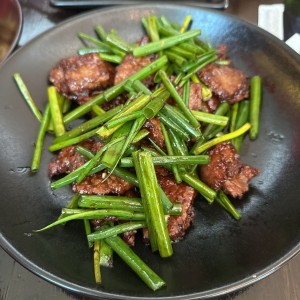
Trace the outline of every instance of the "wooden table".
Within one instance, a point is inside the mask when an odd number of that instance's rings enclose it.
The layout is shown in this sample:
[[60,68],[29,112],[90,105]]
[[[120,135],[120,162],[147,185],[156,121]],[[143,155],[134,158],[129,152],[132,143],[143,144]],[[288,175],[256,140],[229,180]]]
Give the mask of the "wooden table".
[[[36,300],[51,300],[55,299],[60,300],[86,300],[88,299],[70,293],[43,280],[31,273],[14,260],[0,248],[0,300],[21,300],[25,299]],[[295,300],[300,299],[300,255],[298,255],[283,267],[266,278],[247,288],[221,298],[223,300],[227,299],[242,300]],[[21,46],[38,34],[52,27],[58,22],[72,16],[79,11],[63,11],[50,7],[47,0],[20,0],[23,11],[24,19],[24,26],[22,35],[19,44]],[[257,25],[257,17],[258,5],[261,3],[265,4],[282,3],[278,0],[266,0],[262,1],[256,0],[230,0],[230,6],[226,12],[240,17]],[[293,28],[289,23],[286,29],[285,38],[288,38]],[[53,18],[44,18],[50,14]]]

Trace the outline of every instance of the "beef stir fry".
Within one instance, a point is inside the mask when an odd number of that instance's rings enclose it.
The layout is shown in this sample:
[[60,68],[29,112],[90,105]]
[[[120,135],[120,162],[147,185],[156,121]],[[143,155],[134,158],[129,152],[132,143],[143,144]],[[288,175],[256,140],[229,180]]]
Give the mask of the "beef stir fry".
[[[105,261],[101,260],[101,249],[110,249],[122,256],[118,249],[127,249],[132,261],[137,259],[132,249],[136,242],[136,233],[140,230],[143,242],[163,257],[170,257],[173,253],[173,245],[184,238],[190,229],[196,213],[194,206],[195,201],[217,202],[237,220],[241,217],[230,201],[240,201],[248,190],[251,179],[259,175],[259,170],[242,162],[240,149],[248,131],[251,139],[256,139],[259,127],[260,77],[254,76],[251,80],[244,72],[233,65],[234,58],[228,57],[226,46],[222,45],[215,49],[199,39],[199,30],[187,30],[186,25],[176,29],[165,19],[152,16],[144,19],[143,24],[148,35],[133,44],[121,39],[116,32],[107,33],[101,26],[96,27],[102,46],[79,49],[78,54],[60,59],[49,73],[49,103],[43,117],[39,137],[44,136],[47,130],[54,132],[55,138],[49,149],[57,155],[49,164],[49,176],[52,180],[51,187],[55,189],[71,184],[74,196],[58,220],[42,229],[44,230],[61,223],[84,218],[88,240],[95,249],[95,274],[96,282],[101,282],[99,264],[108,266],[112,264],[111,258]],[[140,267],[150,276],[146,279],[135,270],[150,288],[155,290],[166,284],[144,264]],[[32,170],[38,170],[40,149],[36,147]],[[84,118],[80,125],[72,126],[74,119]],[[82,33],[80,37],[85,41],[92,40]],[[151,29],[154,20],[157,26]]]

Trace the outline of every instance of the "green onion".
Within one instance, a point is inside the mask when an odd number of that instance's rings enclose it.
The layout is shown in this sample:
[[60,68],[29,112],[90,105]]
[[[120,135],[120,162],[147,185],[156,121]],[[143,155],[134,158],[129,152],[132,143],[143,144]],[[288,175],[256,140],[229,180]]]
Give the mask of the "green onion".
[[[171,214],[171,212],[173,209],[175,205],[169,199],[165,193],[159,185],[160,196],[165,214]],[[124,172],[125,170],[120,168],[116,174],[117,175],[125,180],[127,179],[129,182],[136,186],[139,186],[137,179],[135,176],[132,176],[132,173],[128,172]],[[160,154],[165,155],[167,155],[163,152]],[[151,151],[147,151],[150,153],[151,153]]]
[[213,202],[216,196],[216,192],[204,183],[199,179],[192,175],[187,173],[182,173],[181,176],[182,180],[195,189],[202,195],[203,195],[208,202],[211,203]]
[[[235,129],[236,130],[243,126],[246,122],[248,122],[249,115],[249,111],[250,105],[249,100],[244,100],[240,102],[239,105],[238,115],[236,120]],[[231,142],[239,153],[244,137],[244,135],[240,135],[240,136],[232,140]]]
[[181,56],[181,57],[186,59],[187,60],[194,60],[196,58],[196,54],[187,50],[182,47],[182,43],[181,45],[174,46],[171,48],[173,53],[174,53]]
[[[139,111],[151,100],[151,96],[147,95],[142,95],[136,99],[128,105],[124,107],[121,111],[112,118],[110,123],[115,120],[119,119],[132,114]],[[121,124],[115,126],[111,128],[108,128],[104,125],[98,129],[97,134],[102,138],[107,138],[116,131],[116,130],[122,126],[122,122]],[[136,115],[134,115],[135,119]],[[136,114],[139,115],[139,113]]]
[[127,136],[126,140],[123,142],[121,150],[118,154],[114,159],[114,164],[111,171],[116,167],[121,158],[124,154],[132,142],[134,138],[144,124],[146,120],[145,117],[141,117],[134,121],[134,122]]
[[182,99],[183,97],[183,101],[187,107],[189,107],[190,93],[190,80],[187,80],[183,87],[183,94]]
[[174,154],[180,156],[187,156],[188,154],[188,150],[186,145],[182,139],[178,136],[174,130],[170,129],[169,132],[170,136],[170,140],[172,144],[173,148]]
[[189,141],[190,137],[189,137],[188,133],[179,126],[172,120],[168,117],[162,112],[159,112],[159,118],[161,122],[162,123],[173,130],[185,141]]
[[164,105],[166,101],[169,97],[169,93],[166,91],[163,92],[152,100],[143,108],[143,112],[144,116],[148,119],[154,118]]
[[152,15],[147,18],[148,24],[148,30],[147,32],[152,42],[157,41],[160,39],[160,38],[157,26],[157,17]]
[[54,130],[56,136],[60,136],[64,134],[65,132],[65,127],[63,121],[62,112],[59,105],[58,101],[58,97],[56,89],[54,86],[50,86],[48,89],[48,96],[51,114],[51,119],[52,117]]
[[241,217],[237,210],[236,210],[227,196],[224,192],[220,190],[217,195],[216,199],[219,204],[228,212],[237,220],[239,220]]
[[251,127],[251,123],[247,123],[238,129],[233,132],[225,134],[219,137],[217,137],[194,149],[193,153],[195,154],[199,154],[210,148],[215,145],[224,141],[230,140],[239,136],[243,134],[248,131]]
[[[116,219],[124,221],[144,221],[145,219],[145,215],[144,213],[136,212],[132,212],[123,210],[103,209],[95,210],[79,208],[81,209],[72,209],[62,208],[62,213],[67,217],[78,215],[80,215],[74,218],[77,219],[83,219],[81,220],[89,219],[87,220],[94,219],[100,219],[104,217],[105,211],[106,211],[108,217],[116,218]],[[97,217],[93,217],[93,214],[90,212],[94,212]]]
[[150,132],[149,131],[145,129],[141,129],[136,135],[132,141],[132,144],[138,143],[140,141],[144,138],[149,135]]
[[[87,166],[89,162],[86,163],[72,172],[68,174],[62,178],[57,180],[56,181],[51,183],[50,186],[53,189],[57,189],[67,185],[75,181],[76,181],[77,178],[82,170]],[[89,175],[99,172],[105,169],[106,167],[105,165],[101,164],[99,164],[91,170],[88,174]]]
[[168,77],[165,71],[161,70],[158,71],[158,72],[166,88],[170,93],[172,97],[180,108],[182,112],[190,122],[192,126],[196,127],[194,128],[199,128],[199,123],[195,118],[194,116],[185,104],[181,97],[178,93],[176,89]]
[[32,98],[32,97],[21,76],[19,73],[15,73],[13,76],[20,91],[24,99],[32,112],[39,122],[42,122],[43,117],[40,111],[37,107],[35,103]]
[[[66,185],[74,181],[75,181],[82,169],[84,169],[88,162],[83,166],[82,166],[75,170],[71,173],[67,175],[63,178],[55,182],[51,183],[51,187],[52,189],[56,189]],[[133,185],[137,187],[139,187],[139,183],[136,177],[133,173],[129,172],[125,169],[116,167],[112,172],[112,173]],[[159,185],[160,194],[163,206],[164,212],[167,214],[176,214],[175,211],[178,211],[178,208],[175,208],[175,206],[168,198],[160,186]],[[100,164],[96,167],[94,167],[88,175],[90,175],[97,172],[102,170],[106,167],[102,164]],[[88,150],[84,150],[85,154],[88,154],[87,158],[91,159],[95,155]]]
[[137,47],[133,50],[133,55],[137,57],[142,56],[148,55],[159,51],[162,50],[169,48],[182,42],[197,36],[202,32],[199,30],[190,30],[190,31],[166,38],[163,38],[157,41],[151,42],[147,44]]
[[115,115],[122,110],[122,106],[123,105],[116,107],[95,117],[85,122],[80,124],[79,126],[75,127],[68,131],[63,135],[60,136],[55,139],[54,138],[53,144],[54,144],[74,138],[88,132],[101,124],[109,120]]
[[120,125],[124,125],[126,122],[134,120],[142,116],[143,114],[143,112],[141,111],[136,111],[130,114],[126,115],[125,115],[122,117],[116,118],[118,119],[113,119],[105,124],[105,126],[107,129],[111,129],[112,128]]
[[186,16],[182,25],[180,29],[181,34],[182,33],[186,31],[190,25],[191,21],[192,23],[192,18],[189,14],[188,16]]
[[119,142],[125,139],[125,136],[120,136],[122,137],[113,140],[108,143],[101,148],[96,154],[81,171],[77,178],[76,179],[76,183],[80,183],[89,173],[95,165],[97,165],[100,161],[100,159],[103,154],[106,150],[114,145]]
[[80,142],[92,137],[97,134],[98,128],[95,128],[81,135],[77,136],[76,136],[73,138],[72,138],[53,144],[48,148],[51,152],[59,150],[68,146],[69,146],[80,143]]
[[43,117],[41,121],[40,129],[39,130],[35,144],[35,147],[31,165],[31,172],[35,172],[39,169],[42,152],[43,149],[42,149],[46,133],[50,120],[51,117],[49,103],[46,107]]
[[94,250],[93,248],[94,256],[93,254],[94,270],[95,281],[97,284],[101,284],[102,283],[102,279],[100,265],[100,243],[99,241],[95,241],[94,244]]
[[106,35],[106,41],[107,43],[116,47],[128,53],[133,51],[133,49],[132,45],[131,45],[124,40],[119,37],[116,33],[110,33]]
[[[155,165],[159,165],[166,166],[170,165],[171,166],[175,165],[188,164],[207,164],[209,161],[209,156],[207,155],[200,155],[196,156],[192,155],[194,156],[160,156],[152,157],[153,163]],[[120,163],[120,167],[127,167],[125,168],[132,167],[134,166],[133,160],[131,157],[126,157],[122,158]]]
[[174,63],[179,67],[184,66],[182,65],[186,64],[187,60],[183,57],[176,53],[171,49],[169,50],[165,50],[164,53],[168,58],[169,60],[170,61]]
[[83,39],[82,40],[90,42],[98,46],[98,48],[105,49],[110,52],[111,52],[111,49],[106,43],[102,42],[96,38],[93,37],[84,33],[80,32],[78,34],[79,38]]
[[83,55],[91,53],[111,53],[111,51],[103,48],[99,48],[95,47],[94,48],[90,47],[88,48],[82,48],[77,51],[79,55]]
[[[164,139],[167,151],[170,156],[173,156],[174,154],[174,153],[170,139],[169,134],[166,128],[162,122],[161,121],[160,125]],[[173,165],[172,167],[172,171],[175,179],[177,183],[180,183],[182,181],[180,175],[178,168],[176,165]]]
[[123,196],[103,195],[82,195],[81,199],[79,200],[78,205],[79,207],[99,209],[114,209],[143,212],[144,210],[140,198],[136,198]]
[[132,82],[132,86],[135,91],[143,93],[147,95],[151,95],[152,93],[140,80],[136,80]]
[[[163,156],[168,155],[152,140],[149,136],[148,141],[150,142],[157,152]],[[144,147],[143,147],[144,149],[146,148]]]
[[[71,199],[66,206],[66,208],[73,209],[78,208],[78,202],[80,198],[81,197],[79,193],[75,193]],[[57,218],[60,219],[61,219],[66,216],[65,215],[61,213],[59,217]]]
[[100,242],[99,240],[100,246],[100,266],[111,267],[112,267],[113,263],[113,251],[111,247],[104,241],[106,240],[101,240]]
[[68,214],[67,216],[56,221],[48,225],[41,229],[34,231],[37,232],[44,231],[60,224],[74,220],[83,219],[81,220],[88,219],[98,219],[103,218],[109,216],[116,217],[123,220],[135,220],[137,215],[138,217],[142,216],[139,212],[139,214],[132,212],[120,210],[111,210],[107,209],[99,210],[92,210],[84,211],[80,209],[63,209],[63,214]]
[[187,74],[183,77],[181,82],[179,86],[183,86],[188,79],[189,79],[201,69],[205,67],[207,65],[211,63],[216,60],[217,60],[218,56],[215,54],[209,54],[211,55],[206,55],[198,59],[197,63],[189,70]]
[[95,31],[97,35],[102,41],[106,41],[107,35],[107,33],[106,33],[104,28],[100,25],[98,25],[95,27]]
[[175,108],[170,105],[166,104],[161,111],[162,111],[163,114],[169,118],[176,124],[185,131],[193,138],[197,139],[201,137],[202,135],[199,128],[197,129],[189,124],[188,120],[186,120],[182,113],[178,110],[174,109]]
[[92,242],[121,234],[122,233],[144,228],[146,227],[146,222],[142,221],[138,221],[140,222],[130,222],[124,223],[107,228],[97,230],[97,232],[92,233],[87,236],[89,242]]
[[99,94],[89,101],[86,102],[82,105],[76,108],[64,116],[64,123],[67,124],[89,112],[93,106],[97,104],[99,105],[106,101],[110,101],[119,95],[124,91],[124,83],[128,80],[134,81],[135,80],[142,80],[154,73],[167,63],[167,59],[166,56],[163,56],[148,65],[131,76],[127,79],[112,87],[108,89],[103,93]]
[[[173,250],[171,245],[171,241],[169,236],[167,226],[164,215],[163,210],[158,184],[154,167],[152,160],[151,154],[147,152],[134,152],[133,156],[135,168],[139,182],[141,195],[142,195],[142,201],[145,211],[146,221],[150,237],[150,233],[153,234],[152,239],[156,239],[157,246],[161,257],[168,257],[173,254]],[[152,242],[151,237],[150,240]]]
[[124,58],[118,55],[114,55],[105,53],[99,53],[99,55],[102,60],[117,64],[118,64],[122,63],[123,59]]
[[[84,218],[83,222],[86,235],[89,235],[91,232],[91,225],[89,220],[85,219]],[[88,243],[89,248],[93,247],[93,245],[89,240]]]
[[125,242],[118,236],[113,236],[115,237],[111,237],[104,239],[111,247],[138,276],[145,282],[148,287],[154,291],[157,290],[166,284],[160,277],[143,262]]
[[[224,102],[220,104],[214,114],[214,116],[222,116],[226,115],[229,109],[229,104],[226,102]],[[203,132],[203,135],[206,137],[213,132],[216,127],[217,126],[212,123],[210,125],[209,123]],[[219,123],[218,125],[220,125]]]
[[230,127],[229,131],[231,132],[235,130],[236,128],[236,122],[238,114],[239,106],[239,102],[237,102],[233,104],[231,108],[231,114],[230,123]]
[[105,113],[105,109],[104,111],[99,105],[93,105],[92,107],[92,111],[97,115],[99,115],[97,116],[101,115]]
[[200,122],[208,123],[214,125],[222,126],[226,126],[229,120],[230,119],[226,116],[218,115],[204,112],[192,110],[192,112],[197,120]]
[[130,121],[130,122],[125,123],[122,127],[118,128],[113,134],[110,141],[112,141],[118,138],[122,137],[124,138],[114,145],[114,147],[109,147],[105,152],[102,158],[101,159],[101,163],[105,164],[109,169],[113,169],[114,167],[117,163],[122,155],[123,151],[123,147],[125,144],[134,122]]
[[249,132],[250,139],[254,140],[255,139],[257,138],[259,131],[260,122],[259,121],[260,116],[261,98],[261,89],[262,91],[261,77],[259,76],[254,76],[251,80],[251,89],[250,110],[250,122],[252,127],[251,128]]

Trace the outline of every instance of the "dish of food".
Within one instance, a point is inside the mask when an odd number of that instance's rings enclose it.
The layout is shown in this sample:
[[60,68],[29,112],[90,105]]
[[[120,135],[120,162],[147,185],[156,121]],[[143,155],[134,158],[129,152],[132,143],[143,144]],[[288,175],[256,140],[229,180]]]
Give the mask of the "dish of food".
[[[174,244],[174,256],[162,261],[153,255],[149,256],[149,249],[141,243],[136,245],[137,253],[166,280],[167,286],[155,292],[155,297],[200,298],[226,293],[256,281],[279,267],[299,251],[297,203],[293,195],[300,189],[296,185],[299,160],[297,149],[297,138],[299,134],[297,115],[300,106],[294,98],[285,96],[298,94],[296,79],[299,75],[299,60],[289,49],[267,34],[253,26],[220,13],[185,7],[156,5],[152,7],[145,6],[109,9],[91,13],[65,23],[30,43],[5,64],[1,82],[8,88],[1,90],[1,99],[13,99],[9,102],[2,102],[4,114],[2,120],[5,142],[2,147],[3,179],[3,189],[7,192],[1,208],[5,213],[1,218],[2,246],[25,266],[41,276],[59,285],[86,295],[105,297],[137,297],[150,298],[154,296],[117,257],[113,269],[103,269],[103,285],[97,288],[94,283],[90,252],[84,246],[84,235],[74,235],[74,231],[82,231],[82,227],[76,224],[39,233],[32,231],[52,222],[71,196],[71,190],[50,190],[46,164],[53,157],[46,149],[52,143],[48,138],[43,154],[43,162],[37,176],[30,174],[29,169],[38,123],[26,109],[12,79],[12,73],[21,73],[38,105],[42,107],[47,98],[49,70],[62,58],[74,54],[83,45],[76,36],[79,31],[93,34],[93,28],[99,24],[108,29],[115,28],[120,35],[130,41],[136,41],[143,34],[140,18],[146,15],[163,15],[172,20],[182,22],[186,15],[192,15],[193,28],[201,28],[203,37],[208,39],[214,47],[224,43],[227,47],[229,56],[237,67],[250,76],[257,74],[262,75],[264,86],[261,131],[258,139],[254,143],[246,140],[241,152],[242,160],[250,165],[259,167],[261,174],[251,182],[251,188],[242,200],[234,203],[243,216],[238,223],[217,206],[213,207],[203,201],[195,201],[196,217],[188,233],[181,242]],[[128,19],[116,24],[110,18],[112,11],[115,16],[127,13]],[[263,250],[258,254],[262,240],[266,241]],[[284,85],[276,84],[279,76]],[[32,53],[37,47],[40,54]],[[284,114],[280,106],[284,101]],[[28,68],[36,63],[38,68]],[[285,194],[285,202],[279,201]],[[278,186],[283,179],[286,184]],[[14,190],[13,185],[22,187]],[[278,76],[270,76],[276,71]],[[19,201],[23,193],[24,201]],[[13,153],[8,149],[16,149]]]
[[18,1],[10,0],[2,0],[0,6],[0,29],[1,33],[0,42],[0,62],[4,61],[7,56],[9,55],[16,45],[21,31],[22,25],[22,17],[21,8]]

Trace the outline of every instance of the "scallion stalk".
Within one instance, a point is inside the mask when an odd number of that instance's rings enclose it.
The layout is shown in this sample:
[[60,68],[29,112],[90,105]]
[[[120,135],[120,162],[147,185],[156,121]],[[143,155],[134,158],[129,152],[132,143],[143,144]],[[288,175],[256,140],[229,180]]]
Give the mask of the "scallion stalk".
[[182,43],[182,42],[200,35],[201,31],[196,29],[195,30],[191,30],[184,33],[178,34],[178,35],[160,39],[160,40],[156,41],[137,47],[133,50],[133,55],[137,57],[142,56],[148,55],[171,47],[178,44]]
[[251,128],[249,132],[250,139],[254,140],[255,139],[256,139],[259,133],[260,121],[259,122],[260,117],[260,113],[262,97],[262,88],[261,77],[256,75],[251,80],[251,85],[250,98],[251,96],[250,103],[250,118]]
[[13,76],[18,88],[27,104],[34,115],[39,122],[42,122],[43,116],[38,108],[35,103],[24,81],[19,73],[15,73]]
[[136,255],[132,249],[118,236],[115,236],[104,239],[111,247],[138,276],[145,282],[148,287],[154,291],[155,291],[167,284]]
[[163,208],[160,196],[159,188],[153,163],[151,154],[147,152],[139,152],[139,151],[132,154],[142,197],[142,202],[144,207],[147,225],[149,233],[153,234],[151,242],[156,239],[156,241],[159,252],[162,257],[168,257],[172,255],[173,251],[170,238],[168,232],[167,226],[163,211]]
[[213,139],[194,149],[193,153],[196,154],[198,154],[202,153],[213,146],[224,141],[230,140],[235,138],[243,134],[248,131],[251,127],[251,123],[247,123],[238,129],[233,132],[225,134],[219,137],[217,137]]
[[47,129],[50,121],[51,115],[49,103],[46,107],[40,126],[38,134],[36,139],[34,152],[33,155],[31,166],[31,172],[35,172],[39,169],[40,165],[41,155],[42,155],[43,145]]

